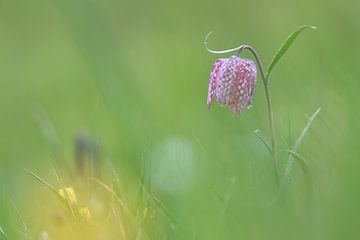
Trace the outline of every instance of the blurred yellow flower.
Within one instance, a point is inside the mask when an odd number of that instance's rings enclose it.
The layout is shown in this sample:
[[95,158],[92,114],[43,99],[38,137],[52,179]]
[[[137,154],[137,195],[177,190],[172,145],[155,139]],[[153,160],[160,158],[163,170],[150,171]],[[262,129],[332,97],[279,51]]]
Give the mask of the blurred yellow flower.
[[59,190],[59,194],[70,202],[71,205],[77,205],[77,199],[74,189],[72,187],[68,187],[66,188],[62,188]]
[[91,216],[91,215],[90,211],[88,207],[84,207],[79,209],[79,213],[86,221],[90,220]]

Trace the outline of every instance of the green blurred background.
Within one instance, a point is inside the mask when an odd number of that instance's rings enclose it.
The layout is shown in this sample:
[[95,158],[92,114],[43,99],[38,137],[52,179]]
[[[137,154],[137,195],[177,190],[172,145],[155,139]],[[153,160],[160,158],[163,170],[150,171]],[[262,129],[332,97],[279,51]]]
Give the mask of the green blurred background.
[[[154,225],[165,233],[160,239],[360,239],[360,163],[359,159],[360,75],[360,2],[355,0],[337,1],[280,1],[201,1],[65,0],[1,0],[0,6],[0,225],[11,236],[16,236],[16,217],[8,202],[11,195],[29,224],[33,221],[27,213],[30,205],[36,206],[36,201],[28,202],[31,194],[47,195],[46,191],[23,172],[24,168],[30,169],[49,179],[53,173],[50,159],[54,159],[62,169],[74,171],[74,143],[79,136],[85,136],[99,144],[101,166],[105,166],[109,158],[124,178],[139,179],[145,161],[151,165],[148,170],[153,190],[167,207],[176,220],[177,227],[172,227],[164,220],[154,221]],[[217,56],[209,54],[204,48],[203,39],[209,31],[215,30],[208,43],[212,49],[226,49],[246,43],[255,47],[266,65],[288,34],[304,23],[319,27],[316,31],[306,31],[301,35],[272,72],[271,85],[280,156],[285,159],[287,145],[295,140],[310,115],[320,106],[322,110],[298,151],[309,163],[313,178],[314,192],[311,204],[304,202],[304,177],[295,163],[293,172],[294,178],[285,197],[278,201],[271,160],[266,149],[252,132],[259,128],[269,137],[267,113],[263,86],[259,82],[254,98],[254,106],[239,117],[229,114],[227,109],[214,104],[211,110],[206,108],[207,87],[210,70]]]

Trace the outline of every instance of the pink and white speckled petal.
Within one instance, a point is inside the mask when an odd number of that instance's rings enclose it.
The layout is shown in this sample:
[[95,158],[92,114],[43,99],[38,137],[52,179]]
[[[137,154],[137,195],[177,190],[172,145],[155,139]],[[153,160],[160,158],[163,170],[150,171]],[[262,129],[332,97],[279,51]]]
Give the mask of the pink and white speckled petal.
[[251,107],[252,103],[252,96],[255,90],[257,75],[256,66],[254,62],[250,60],[233,56],[229,58],[218,60],[214,65],[210,78],[208,97],[208,106],[210,106],[214,96],[220,105],[227,106],[232,113],[236,114],[240,114],[247,108]]
[[218,59],[214,64],[211,72],[210,77],[208,89],[208,92],[207,103],[209,109],[210,107],[215,94],[215,92],[217,85],[217,81],[219,73],[219,70],[224,61],[224,59]]

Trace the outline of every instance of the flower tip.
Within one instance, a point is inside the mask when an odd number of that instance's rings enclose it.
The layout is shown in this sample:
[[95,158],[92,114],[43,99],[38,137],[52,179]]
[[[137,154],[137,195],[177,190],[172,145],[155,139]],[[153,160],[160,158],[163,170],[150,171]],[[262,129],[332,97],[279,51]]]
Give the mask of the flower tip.
[[207,100],[207,106],[209,110],[210,108],[212,103],[212,99],[211,98]]
[[210,31],[205,37],[204,41],[205,47],[207,45],[209,36],[215,31]]

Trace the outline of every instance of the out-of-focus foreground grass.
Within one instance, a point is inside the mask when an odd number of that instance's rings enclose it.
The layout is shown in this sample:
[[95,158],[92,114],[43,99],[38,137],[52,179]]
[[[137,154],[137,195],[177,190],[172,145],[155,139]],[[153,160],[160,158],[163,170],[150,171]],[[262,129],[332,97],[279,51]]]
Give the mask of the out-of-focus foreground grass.
[[[0,223],[0,238],[19,239],[111,239],[359,239],[360,188],[359,133],[360,47],[360,1],[279,1],[191,1],[156,1],[14,0],[0,2]],[[212,48],[225,49],[247,43],[255,47],[266,64],[289,33],[301,24],[314,24],[319,30],[305,33],[299,37],[273,72],[270,80],[281,160],[286,158],[285,147],[294,142],[310,114],[321,106],[322,110],[298,151],[308,161],[312,176],[313,192],[311,200],[305,198],[305,178],[298,164],[294,164],[292,181],[280,197],[275,184],[270,154],[253,133],[256,128],[269,135],[263,85],[258,84],[252,108],[239,117],[230,115],[227,109],[214,105],[210,111],[206,107],[207,83],[212,64],[217,57],[206,52],[202,41],[206,34],[214,29],[209,43]],[[73,188],[77,197],[76,217],[62,207],[57,198],[24,169],[30,169],[58,190],[64,186]],[[78,209],[89,208],[91,216]],[[121,206],[120,199],[129,209],[129,213]],[[82,163],[86,171],[81,175]]]

